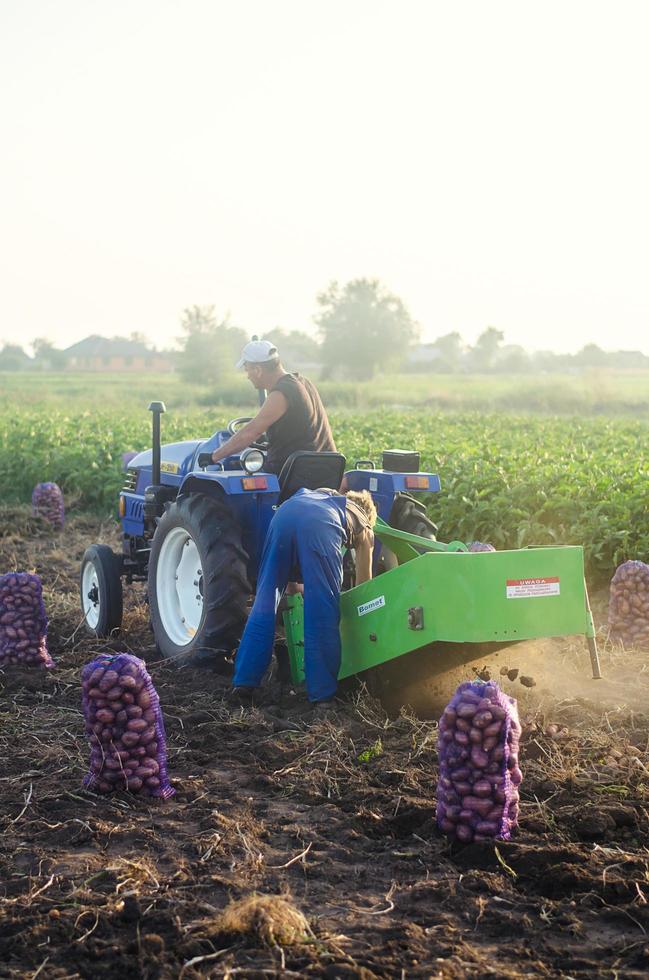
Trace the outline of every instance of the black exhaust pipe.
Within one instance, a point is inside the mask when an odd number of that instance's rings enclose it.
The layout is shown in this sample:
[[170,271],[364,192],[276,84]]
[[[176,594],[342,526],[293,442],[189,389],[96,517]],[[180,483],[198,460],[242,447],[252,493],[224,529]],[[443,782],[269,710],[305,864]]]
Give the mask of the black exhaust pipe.
[[148,409],[152,414],[152,485],[157,487],[160,483],[161,477],[161,442],[160,419],[161,414],[166,413],[166,408],[163,402],[155,401],[150,403]]

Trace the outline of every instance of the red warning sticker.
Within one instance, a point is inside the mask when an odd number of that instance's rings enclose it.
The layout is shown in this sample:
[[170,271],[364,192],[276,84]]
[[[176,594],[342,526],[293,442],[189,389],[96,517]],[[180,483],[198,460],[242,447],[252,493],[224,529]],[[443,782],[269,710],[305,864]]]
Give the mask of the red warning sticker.
[[559,577],[550,577],[546,578],[535,578],[511,580],[506,580],[506,596],[508,599],[513,598],[523,598],[549,596],[560,594],[560,581]]

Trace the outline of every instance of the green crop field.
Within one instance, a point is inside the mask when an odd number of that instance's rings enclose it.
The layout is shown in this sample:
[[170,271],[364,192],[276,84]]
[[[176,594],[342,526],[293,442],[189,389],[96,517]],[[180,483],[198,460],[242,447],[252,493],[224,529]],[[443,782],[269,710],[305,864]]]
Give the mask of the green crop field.
[[[590,581],[608,581],[616,564],[627,558],[649,559],[649,468],[646,457],[649,423],[637,418],[561,417],[468,412],[441,413],[422,409],[401,410],[374,408],[365,411],[334,409],[330,416],[338,444],[351,465],[360,457],[378,459],[383,448],[417,448],[422,454],[422,469],[439,473],[443,492],[427,499],[430,516],[438,523],[440,539],[486,540],[501,548],[541,544],[584,544]],[[63,392],[41,391],[31,399],[0,403],[0,492],[5,503],[28,502],[35,483],[47,480],[57,481],[65,492],[68,509],[86,510],[105,515],[114,514],[122,480],[121,453],[146,448],[150,445],[150,417],[146,410],[147,397],[165,396],[161,381],[181,400],[177,378],[152,379],[150,386],[140,385],[136,401],[131,388],[124,384],[122,402],[103,403],[96,385],[90,405],[68,392],[68,409],[63,411]],[[163,441],[207,437],[232,416],[252,409],[252,400],[236,409],[179,405],[163,416]]]
[[[418,374],[382,375],[370,382],[317,381],[324,401],[329,408],[357,410],[390,406],[398,410],[417,408],[427,411],[478,411],[644,418],[649,421],[649,371],[587,369],[578,373],[486,375],[450,374]],[[211,389],[184,380],[175,373],[122,374],[13,372],[0,374],[0,409],[39,407],[69,411],[92,411],[128,405],[142,411],[151,399],[163,399],[168,408],[175,411],[189,407],[237,406],[247,413],[255,402],[255,394],[244,376],[233,374]]]

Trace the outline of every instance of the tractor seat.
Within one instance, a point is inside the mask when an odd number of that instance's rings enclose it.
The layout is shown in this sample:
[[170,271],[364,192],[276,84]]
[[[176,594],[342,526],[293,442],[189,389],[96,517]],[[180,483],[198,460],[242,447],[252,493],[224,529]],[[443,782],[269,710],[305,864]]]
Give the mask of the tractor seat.
[[299,489],[303,488],[314,490],[323,487],[338,489],[343,478],[346,459],[344,455],[336,452],[326,452],[296,451],[287,458],[278,477],[280,488],[279,505],[289,498]]

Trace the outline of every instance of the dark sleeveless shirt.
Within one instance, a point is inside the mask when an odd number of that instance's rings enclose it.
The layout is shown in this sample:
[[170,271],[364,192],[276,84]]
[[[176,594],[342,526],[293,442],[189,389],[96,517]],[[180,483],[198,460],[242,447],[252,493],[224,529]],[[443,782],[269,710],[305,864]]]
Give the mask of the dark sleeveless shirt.
[[270,391],[280,391],[287,400],[288,406],[286,413],[268,428],[269,446],[265,468],[267,471],[278,474],[287,458],[295,451],[335,452],[336,449],[328,419],[317,389],[308,379],[296,374],[284,374]]

